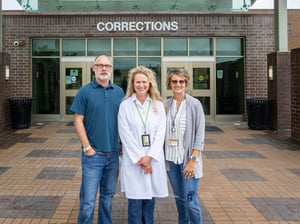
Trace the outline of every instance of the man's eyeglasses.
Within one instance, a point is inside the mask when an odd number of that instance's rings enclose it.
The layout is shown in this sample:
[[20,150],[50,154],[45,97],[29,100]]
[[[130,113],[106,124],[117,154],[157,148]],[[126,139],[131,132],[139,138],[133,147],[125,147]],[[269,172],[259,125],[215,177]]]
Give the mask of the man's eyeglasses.
[[174,84],[181,83],[179,84],[183,84],[187,81],[183,80],[171,80],[171,83]]
[[95,66],[101,68],[101,69],[105,67],[108,68],[112,68],[112,65],[106,64],[94,64]]

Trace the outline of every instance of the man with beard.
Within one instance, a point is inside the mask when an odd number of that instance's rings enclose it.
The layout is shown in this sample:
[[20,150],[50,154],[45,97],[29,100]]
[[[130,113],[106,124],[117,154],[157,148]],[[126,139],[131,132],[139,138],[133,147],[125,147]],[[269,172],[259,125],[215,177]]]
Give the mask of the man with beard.
[[74,126],[81,143],[82,147],[81,166],[82,164],[82,178],[80,192],[80,205],[78,219],[78,224],[93,224],[93,219],[97,192],[99,188],[98,224],[103,223],[108,224],[112,223],[111,215],[112,203],[112,199],[116,191],[119,168],[119,158],[120,144],[118,136],[118,131],[117,118],[119,106],[124,95],[123,89],[113,84],[110,80],[112,72],[112,59],[104,55],[99,55],[95,60],[91,68],[95,73],[95,80],[80,88],[71,106],[71,111],[74,112]]

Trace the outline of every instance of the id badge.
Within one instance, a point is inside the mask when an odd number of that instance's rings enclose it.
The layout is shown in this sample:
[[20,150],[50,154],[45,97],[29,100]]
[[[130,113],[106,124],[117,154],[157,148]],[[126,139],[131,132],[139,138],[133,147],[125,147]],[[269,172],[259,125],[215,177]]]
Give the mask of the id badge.
[[173,147],[179,146],[178,145],[178,140],[176,139],[168,139],[168,146]]
[[142,143],[143,147],[149,147],[150,145],[150,135],[149,134],[145,134],[141,136],[142,138]]

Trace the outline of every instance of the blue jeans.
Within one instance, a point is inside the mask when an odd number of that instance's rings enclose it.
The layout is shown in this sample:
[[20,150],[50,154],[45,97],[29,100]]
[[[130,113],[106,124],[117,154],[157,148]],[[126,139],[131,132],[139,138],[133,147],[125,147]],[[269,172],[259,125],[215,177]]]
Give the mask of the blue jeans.
[[98,220],[97,224],[108,224],[112,223],[111,215],[112,203],[112,199],[116,191],[116,187],[118,178],[119,166],[119,158],[118,153],[104,155],[96,153],[97,154],[90,156],[86,156],[83,152],[81,159],[82,167],[82,179],[80,191],[80,205],[78,217],[78,224],[93,224],[94,211],[97,193],[99,188],[99,197]]
[[169,166],[170,168],[168,172],[168,176],[172,187],[175,199],[177,209],[178,213],[178,224],[202,224],[202,219],[201,210],[198,198],[198,187],[200,179],[193,178],[185,179],[183,171],[183,164],[176,164],[172,162],[169,162]]
[[153,224],[154,222],[154,215],[155,203],[155,199],[153,198],[151,199],[128,199],[128,224]]

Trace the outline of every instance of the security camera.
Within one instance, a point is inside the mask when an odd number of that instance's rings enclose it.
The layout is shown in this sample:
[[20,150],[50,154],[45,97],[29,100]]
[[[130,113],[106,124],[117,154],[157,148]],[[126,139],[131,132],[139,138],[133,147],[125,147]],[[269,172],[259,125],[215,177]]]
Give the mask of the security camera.
[[19,41],[14,41],[13,44],[15,46],[19,46]]

